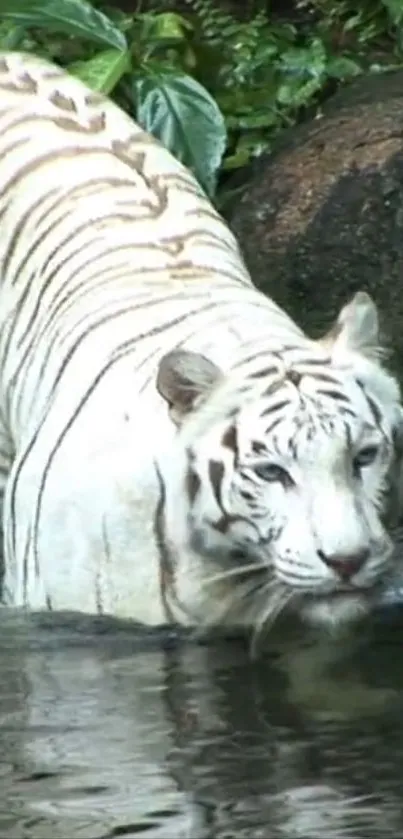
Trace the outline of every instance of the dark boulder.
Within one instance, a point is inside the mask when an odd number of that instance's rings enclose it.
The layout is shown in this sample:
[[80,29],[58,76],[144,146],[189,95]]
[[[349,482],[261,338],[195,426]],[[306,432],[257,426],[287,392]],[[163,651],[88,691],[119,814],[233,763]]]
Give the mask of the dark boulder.
[[321,117],[295,128],[286,135],[273,154],[256,162],[248,187],[228,218],[237,236],[255,283],[279,302],[314,336],[324,329],[349,296],[358,289],[366,289],[379,305],[385,338],[395,350],[395,360],[403,372],[403,71],[362,78],[340,91],[327,102]]

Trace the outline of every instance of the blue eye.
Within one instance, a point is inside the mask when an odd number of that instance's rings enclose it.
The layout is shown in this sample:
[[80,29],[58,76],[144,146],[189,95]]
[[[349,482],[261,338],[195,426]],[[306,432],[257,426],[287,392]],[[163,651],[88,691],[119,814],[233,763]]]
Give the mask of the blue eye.
[[289,486],[293,484],[292,478],[286,470],[279,465],[267,463],[255,466],[254,469],[256,475],[266,482],[275,483],[280,483],[284,486]]
[[355,474],[359,474],[361,470],[367,466],[371,465],[375,460],[378,454],[379,450],[377,446],[373,445],[364,448],[354,457],[353,464],[353,469]]

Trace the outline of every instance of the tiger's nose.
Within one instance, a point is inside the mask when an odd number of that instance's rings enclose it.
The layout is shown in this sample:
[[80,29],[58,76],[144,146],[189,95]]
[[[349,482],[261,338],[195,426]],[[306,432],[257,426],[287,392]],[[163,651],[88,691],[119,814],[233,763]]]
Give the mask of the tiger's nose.
[[318,554],[321,560],[330,568],[336,572],[343,581],[348,582],[364,565],[369,557],[369,549],[366,548],[353,554],[349,554],[345,555],[341,554],[325,554],[322,550],[318,550]]

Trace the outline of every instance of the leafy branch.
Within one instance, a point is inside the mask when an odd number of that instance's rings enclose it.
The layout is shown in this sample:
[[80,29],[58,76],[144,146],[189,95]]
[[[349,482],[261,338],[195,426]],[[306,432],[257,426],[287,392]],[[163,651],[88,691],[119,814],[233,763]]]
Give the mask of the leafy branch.
[[215,0],[185,0],[184,12],[150,10],[129,15],[105,5],[101,0],[0,0],[0,49],[25,49],[54,60],[95,89],[110,95],[148,130],[156,136],[191,170],[209,196],[219,202],[226,173],[239,168],[271,148],[280,131],[301,118],[307,109],[315,109],[334,87],[363,72],[377,72],[384,67],[401,66],[403,49],[403,0],[299,0],[299,8],[308,7],[315,12],[312,23],[302,28],[295,23],[275,21],[261,10],[248,21],[240,21],[220,8]]

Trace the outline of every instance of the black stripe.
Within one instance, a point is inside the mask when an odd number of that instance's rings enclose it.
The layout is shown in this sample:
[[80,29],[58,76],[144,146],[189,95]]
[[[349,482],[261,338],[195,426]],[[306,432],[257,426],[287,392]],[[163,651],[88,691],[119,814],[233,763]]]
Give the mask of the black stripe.
[[[74,185],[66,192],[64,188],[64,184],[57,189],[57,199],[45,208],[43,212],[38,217],[35,223],[37,227],[41,226],[54,211],[55,209],[60,208],[62,199],[62,215],[58,216],[61,221],[66,217],[68,206],[72,199],[76,200],[82,197],[86,198],[94,193],[98,196],[103,186],[106,190],[120,185],[133,188],[133,182],[126,179],[119,180],[116,178],[109,178],[98,176],[96,179],[92,178]],[[50,190],[47,194],[46,199],[53,194],[54,190]]]
[[56,188],[50,190],[46,195],[42,195],[34,202],[29,207],[26,212],[21,215],[18,219],[18,222],[15,226],[13,234],[11,235],[6,248],[3,254],[2,269],[2,274],[3,278],[6,276],[12,256],[14,255],[16,248],[28,222],[32,220],[32,215],[51,195],[58,194],[58,204],[60,204],[60,194]]
[[276,375],[278,376],[280,372],[278,366],[268,366],[252,372],[248,374],[248,378],[253,379],[257,379],[266,378],[270,376]]
[[311,373],[309,371],[309,367],[325,367],[330,366],[332,362],[330,356],[329,358],[325,357],[316,358],[312,357],[300,359],[298,361],[298,368],[307,367],[307,372],[301,369],[301,373],[305,375],[311,375],[315,378],[318,376],[316,369]]
[[[96,258],[99,259],[108,254],[117,251],[124,252],[128,250],[136,251],[147,250],[147,251],[154,250],[158,252],[164,250],[159,240],[154,244],[147,242],[136,242],[135,247],[132,242],[126,244],[119,243],[112,247],[105,237],[104,225],[117,218],[120,221],[126,220],[135,227],[136,221],[131,214],[123,217],[120,213],[113,212],[95,219],[82,221],[75,227],[68,230],[66,236],[62,239],[58,241],[53,250],[49,252],[41,267],[42,274],[45,274],[53,258],[61,252],[65,245],[73,244],[73,250],[67,256],[62,258],[61,262],[52,269],[51,278],[64,265],[66,260],[74,256],[81,251],[74,247],[77,236],[89,229],[93,235],[82,244],[87,247],[96,244],[101,240],[104,245],[104,250],[97,253]],[[66,216],[61,217],[46,230],[46,233],[53,229],[59,222],[62,223],[66,220]],[[175,268],[179,267],[176,263]]]
[[[257,360],[262,359],[266,362],[270,361],[270,357],[276,354],[266,348],[250,355],[245,357],[233,365],[232,369],[235,370],[241,369],[241,372],[243,367]],[[255,378],[256,371],[251,371],[251,373],[246,372],[246,375],[249,377]]]
[[[14,372],[9,384],[13,384],[16,381],[21,370],[32,351],[34,345],[38,344],[44,337],[48,328],[54,326],[55,317],[59,309],[52,310],[50,305],[50,315],[45,321],[38,335],[33,335],[24,352],[20,354],[20,360],[18,366]],[[72,299],[73,295],[83,287],[81,281],[74,287],[69,289],[70,280],[80,276],[82,268],[94,261],[89,259],[88,262],[78,268],[62,286],[59,290],[67,289],[62,302],[69,300],[72,306],[79,300],[84,297],[84,293]],[[48,351],[43,359],[38,378],[42,377],[49,358],[51,354],[55,343],[60,340],[60,335],[58,330],[48,347]],[[88,278],[88,284],[98,278],[99,272],[97,271]],[[139,295],[136,295],[136,301],[133,301],[133,307],[140,308],[144,304],[138,303]],[[125,264],[125,272],[122,276],[127,276],[128,272],[127,262]],[[152,295],[152,290],[148,288],[147,293],[148,299]],[[4,365],[7,359],[8,353],[8,348],[6,349]],[[86,290],[87,294],[94,290],[91,284],[91,288]],[[111,283],[113,279],[109,278],[104,282]],[[52,302],[57,300],[58,295],[56,295]],[[97,289],[101,286],[97,283]],[[160,268],[154,270],[159,272]],[[204,294],[203,299],[208,296]]]
[[24,551],[22,567],[23,567],[23,601],[24,605],[27,605],[27,595],[28,573],[28,559],[31,542],[30,538],[31,535],[29,531]]
[[164,480],[156,462],[155,463],[156,474],[159,488],[159,494],[157,504],[155,510],[153,524],[154,537],[158,552],[159,558],[160,580],[160,595],[167,622],[171,624],[175,624],[175,618],[167,598],[168,588],[171,587],[175,592],[174,585],[174,561],[167,544],[165,536],[165,516],[166,490]]
[[[127,260],[123,263],[117,263],[102,270],[99,269],[82,279],[81,271],[94,261],[93,258],[80,265],[76,272],[71,273],[67,281],[60,285],[57,292],[47,308],[48,317],[43,319],[41,330],[38,336],[38,342],[61,316],[78,303],[83,301],[86,297],[94,292],[94,281],[96,281],[96,292],[105,287],[117,284],[122,279],[127,279],[129,272]],[[145,292],[136,294],[136,305],[143,302],[144,298],[150,299],[152,292],[148,287]],[[78,277],[78,281],[75,285],[71,282]],[[70,304],[62,311],[66,303]],[[122,269],[120,274],[118,269]]]
[[[60,224],[64,224],[66,220],[66,215],[64,211],[63,214],[56,217],[45,229],[40,231],[36,237],[31,243],[29,248],[25,252],[22,260],[16,268],[10,281],[12,287],[17,285],[21,274],[40,246],[46,239]],[[53,256],[67,243],[71,243],[76,236],[87,229],[90,224],[89,219],[84,222],[80,219],[80,224],[69,230],[67,236],[58,243],[48,256],[41,266],[41,274],[43,276]],[[93,244],[93,239],[88,241]],[[49,283],[47,279],[47,283],[45,291]],[[26,290],[24,300],[28,292]]]
[[[315,381],[319,381],[333,385],[338,385],[339,383],[338,379],[330,373],[322,373],[315,369],[312,374],[303,370],[299,371],[304,375],[312,375]],[[300,369],[302,365],[298,364],[298,368]]]
[[326,390],[328,389],[316,388],[316,393],[323,396],[328,397],[335,401],[341,401],[344,403],[350,404],[350,399],[347,395],[342,392],[338,390],[332,389]]
[[[1,150],[1,158],[3,162],[6,158],[8,154],[12,153],[16,150],[26,145],[27,139],[24,135],[24,137],[18,139],[14,139],[10,145],[3,146]],[[6,138],[6,130],[2,136],[2,140]],[[3,189],[0,194],[3,198]]]
[[375,422],[378,428],[381,428],[382,422],[382,414],[380,409],[374,399],[367,394],[365,394]]
[[[19,167],[17,172],[7,182],[2,185],[1,192],[1,199],[6,198],[8,203],[8,194],[13,192],[15,187],[28,176],[33,173],[37,174],[42,167],[46,168],[46,165],[57,161],[59,170],[63,169],[63,160],[84,156],[92,157],[94,155],[104,157],[112,154],[110,150],[106,147],[90,146],[75,146],[67,147],[62,144],[60,146],[34,159],[30,158],[25,165]],[[8,147],[2,147],[1,152],[3,161],[7,154],[13,151],[20,146],[25,144],[26,138],[20,141],[16,140]],[[135,185],[134,179],[132,184]]]
[[274,430],[283,420],[283,416],[279,416],[275,418],[274,418],[270,425],[265,428],[264,434],[267,435],[271,434]]
[[345,407],[344,405],[340,405],[339,407],[338,405],[338,412],[342,414],[342,415],[346,415],[349,416],[354,419],[357,419],[357,415],[353,408],[349,407]]
[[[95,594],[97,614],[102,616],[104,613],[102,599],[101,570],[100,563],[96,570],[95,587]],[[104,515],[102,518],[102,542],[107,564],[109,563],[111,558],[111,550],[106,525],[106,520]]]
[[[8,362],[9,354],[12,346],[12,341],[10,337],[10,332],[13,333],[14,330],[12,327],[8,332],[7,338],[2,355],[2,369],[4,370]],[[22,296],[25,299],[28,293],[28,291],[36,276],[36,272],[31,272],[26,279],[26,283],[25,287],[26,291]],[[20,298],[16,304],[14,310],[10,316],[10,320],[14,320],[12,326],[15,328],[15,319],[20,313]],[[14,375],[12,380],[15,378]]]
[[373,397],[366,391],[365,384],[357,378],[357,383],[361,390],[366,400],[372,417],[377,428],[382,431],[382,418],[383,420],[382,412],[379,406]]
[[[51,273],[45,279],[37,296],[36,302],[32,313],[26,325],[23,333],[19,336],[18,343],[18,349],[20,349],[34,323],[39,311],[44,295],[50,287],[58,272],[67,265],[70,260],[74,259],[81,253],[95,244],[97,240],[92,239],[84,241],[80,247],[75,246],[74,250],[68,254],[53,268]],[[85,262],[81,263],[77,269],[58,289],[59,293],[66,288],[66,293],[64,299],[70,298],[72,294],[72,290],[69,286],[71,280],[82,272],[85,268],[94,263],[94,256],[92,255]],[[52,257],[58,252],[63,245],[69,243],[72,237],[74,237],[88,226],[88,221],[86,224],[70,232],[69,236],[59,244],[57,248],[50,254],[42,267],[42,274],[46,270]],[[119,244],[114,247],[107,248],[101,254],[97,253],[97,258],[104,256],[108,256],[115,252],[121,252],[133,248],[132,244],[125,245]],[[92,280],[99,279],[103,272],[100,268],[96,273],[91,275]],[[23,311],[20,305],[26,302],[27,294],[19,302],[19,316],[23,315]],[[51,313],[49,320],[54,318],[54,313],[52,309],[53,300],[49,307]],[[103,271],[114,271],[116,266],[109,266]],[[130,270],[126,262],[126,276],[129,276]],[[97,291],[101,285],[97,282]],[[80,291],[82,288],[82,283],[80,283]],[[87,276],[86,283],[90,280]],[[145,243],[144,247],[148,247]]]
[[276,411],[281,410],[286,407],[292,404],[289,398],[288,398],[267,407],[261,413],[262,418],[267,416]]
[[222,483],[225,473],[225,469],[222,461],[210,460],[208,464],[208,473],[210,482],[216,502],[221,512],[226,516],[226,512],[223,507],[222,500]]
[[[36,301],[30,316],[22,333],[18,338],[17,351],[20,350],[37,317],[45,295],[55,278],[59,270],[65,267],[71,259],[73,259],[79,254],[86,250],[91,245],[93,245],[93,241],[88,242],[88,240],[78,247],[59,262],[52,272],[44,279],[36,295]],[[20,300],[19,317],[22,318],[24,313],[23,307],[27,299],[29,292],[29,287],[26,288],[27,294]],[[93,254],[80,268],[80,270],[93,263],[94,259]],[[75,235],[76,231],[74,231],[73,236]]]

